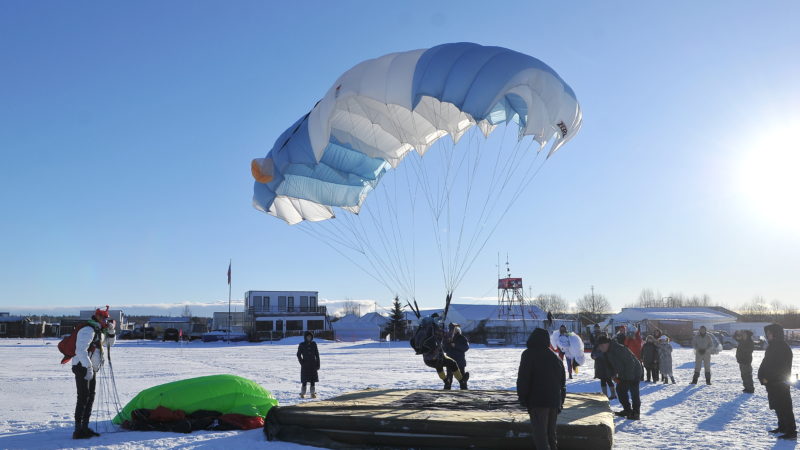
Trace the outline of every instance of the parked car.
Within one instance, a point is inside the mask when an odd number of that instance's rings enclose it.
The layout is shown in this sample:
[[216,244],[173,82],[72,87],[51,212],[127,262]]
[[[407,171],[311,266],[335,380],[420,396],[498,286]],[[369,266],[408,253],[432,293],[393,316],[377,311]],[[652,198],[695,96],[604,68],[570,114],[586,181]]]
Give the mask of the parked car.
[[121,330],[116,334],[116,338],[118,339],[125,340],[134,339],[132,330]]
[[712,333],[717,339],[721,344],[723,350],[730,350],[738,347],[738,342],[731,336],[727,332],[723,331],[713,331]]
[[180,334],[178,329],[174,328],[167,328],[164,332],[163,341],[171,340],[177,342],[178,342],[180,338]]
[[155,329],[152,327],[137,327],[132,331],[131,335],[131,339],[155,339]]

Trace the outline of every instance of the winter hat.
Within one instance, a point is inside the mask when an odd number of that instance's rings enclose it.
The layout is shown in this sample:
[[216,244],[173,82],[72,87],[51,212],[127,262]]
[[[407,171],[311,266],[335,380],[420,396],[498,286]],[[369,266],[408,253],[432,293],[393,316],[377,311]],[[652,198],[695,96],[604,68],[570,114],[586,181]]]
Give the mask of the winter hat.
[[659,339],[660,342],[667,342],[668,339],[666,335],[662,335]]
[[98,308],[94,313],[94,317],[98,319],[108,319],[109,317],[109,311],[108,313],[109,307],[110,306],[106,305],[105,310]]
[[541,328],[536,328],[529,337],[527,341],[527,347],[530,349],[544,349],[549,348],[550,344],[550,339],[549,335],[547,331]]
[[597,340],[598,345],[600,344],[609,343],[611,342],[610,338],[608,336],[602,335],[603,336],[599,336]]

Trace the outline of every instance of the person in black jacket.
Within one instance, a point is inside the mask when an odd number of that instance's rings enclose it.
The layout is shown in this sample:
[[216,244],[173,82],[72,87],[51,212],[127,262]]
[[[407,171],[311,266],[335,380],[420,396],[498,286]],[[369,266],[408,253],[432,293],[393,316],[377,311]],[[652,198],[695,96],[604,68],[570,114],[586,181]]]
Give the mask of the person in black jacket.
[[614,414],[632,420],[640,420],[640,398],[639,383],[642,378],[643,372],[642,365],[629,348],[605,337],[599,337],[598,342],[598,348],[604,353],[607,360],[617,378],[617,396],[624,409]]
[[308,383],[310,383],[310,394],[311,398],[316,398],[315,383],[318,382],[318,371],[320,367],[320,358],[316,342],[313,341],[313,332],[307,331],[304,336],[304,342],[299,344],[297,352],[297,357],[301,367],[301,384],[302,382],[300,397],[304,399],[306,392]]
[[[467,384],[469,377],[469,372],[465,371],[466,363],[465,354],[469,349],[469,343],[467,339],[462,333],[460,326],[456,323],[449,323],[449,331],[446,337],[446,341],[444,345],[444,350],[445,354],[456,362],[463,378],[459,382],[460,389],[464,390],[468,389]],[[446,385],[451,385],[453,378],[453,371],[448,368]]]
[[654,336],[648,335],[646,339],[646,343],[643,345],[641,354],[642,356],[642,360],[646,373],[647,382],[655,383],[658,381],[659,371],[658,363],[659,365],[658,347],[656,344]]
[[532,332],[527,341],[527,349],[522,353],[517,380],[517,392],[520,404],[528,410],[533,428],[533,437],[535,448],[539,450],[557,449],[556,428],[557,416],[562,409],[566,393],[566,377],[563,364],[556,354],[550,349],[550,341],[549,334],[545,329],[537,328]]
[[752,355],[754,348],[754,344],[752,338],[752,332],[748,330],[739,330],[734,333],[734,338],[737,342],[736,358],[739,365],[742,380],[744,388],[742,393],[754,393],[754,387],[752,373]]
[[797,439],[797,429],[793,409],[789,381],[791,373],[793,354],[791,349],[784,339],[784,328],[777,324],[771,324],[764,328],[768,342],[768,346],[758,372],[758,378],[767,391],[769,407],[775,411],[778,421],[778,427],[770,432],[775,433],[784,433],[779,438],[784,439]]
[[601,332],[600,334],[592,338],[593,348],[591,353],[591,357],[594,361],[594,378],[600,379],[602,393],[607,396],[610,401],[617,398],[614,384],[612,380],[614,373],[607,360],[604,353],[599,349],[599,340],[601,336],[606,339],[609,339],[606,333]]

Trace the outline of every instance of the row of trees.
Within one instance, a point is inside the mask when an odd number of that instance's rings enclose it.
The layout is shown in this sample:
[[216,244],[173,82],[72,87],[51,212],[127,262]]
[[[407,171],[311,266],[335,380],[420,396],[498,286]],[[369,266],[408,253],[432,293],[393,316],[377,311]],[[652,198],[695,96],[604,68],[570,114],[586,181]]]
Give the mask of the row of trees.
[[630,307],[701,307],[720,306],[712,301],[711,297],[707,294],[688,296],[680,292],[671,293],[663,296],[660,292],[645,287],[640,293],[636,301],[625,306]]

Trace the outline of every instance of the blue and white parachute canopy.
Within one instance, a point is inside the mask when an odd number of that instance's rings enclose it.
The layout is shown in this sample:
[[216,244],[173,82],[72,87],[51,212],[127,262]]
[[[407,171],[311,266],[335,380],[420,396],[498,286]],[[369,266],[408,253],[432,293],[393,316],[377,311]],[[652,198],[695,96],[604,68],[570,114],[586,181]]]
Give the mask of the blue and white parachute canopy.
[[266,157],[253,160],[251,168],[255,181],[253,203],[256,208],[294,224],[304,220],[319,221],[334,217],[333,206],[357,213],[368,194],[375,188],[386,171],[398,165],[408,152],[414,150],[421,155],[438,139],[449,134],[455,142],[475,124],[487,136],[500,123],[512,121],[519,125],[520,138],[530,135],[543,148],[550,143],[549,157],[580,130],[582,117],[580,107],[573,91],[552,68],[533,57],[501,47],[491,47],[470,43],[451,43],[430,48],[390,54],[362,62],[343,74],[309,113],[298,120],[279,137]]

